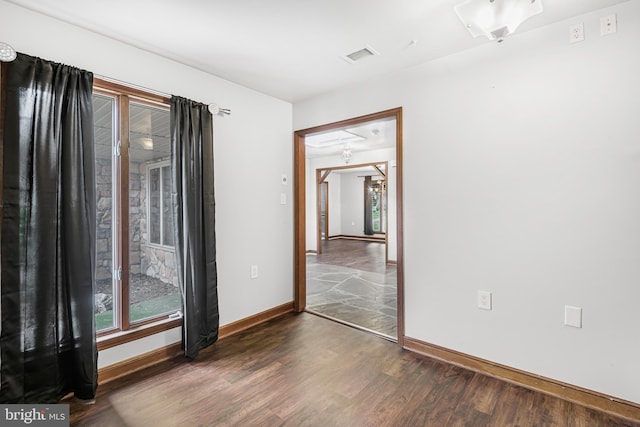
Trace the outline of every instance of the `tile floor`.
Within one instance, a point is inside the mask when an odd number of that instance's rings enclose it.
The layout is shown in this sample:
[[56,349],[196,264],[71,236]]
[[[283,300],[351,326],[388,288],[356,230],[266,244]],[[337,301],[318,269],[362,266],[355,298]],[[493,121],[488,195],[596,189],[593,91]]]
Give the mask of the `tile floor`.
[[397,339],[397,277],[395,268],[391,268],[385,273],[366,271],[344,266],[323,263],[318,261],[318,256],[307,255],[307,310],[359,327],[370,330],[393,339]]

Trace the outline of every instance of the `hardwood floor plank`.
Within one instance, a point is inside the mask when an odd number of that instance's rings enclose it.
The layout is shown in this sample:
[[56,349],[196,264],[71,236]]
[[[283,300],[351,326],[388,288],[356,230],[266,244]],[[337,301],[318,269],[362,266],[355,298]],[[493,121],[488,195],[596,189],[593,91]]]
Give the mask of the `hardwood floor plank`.
[[192,426],[413,426],[619,426],[640,427],[640,421],[624,420],[427,357],[401,349],[396,345],[380,338],[307,313],[297,315],[289,314],[220,340],[211,349],[201,352],[197,360],[176,359],[153,366],[100,386],[95,405],[82,405],[72,400],[62,403],[70,403],[72,426],[149,426],[153,427]]
[[[531,416],[532,403],[531,399],[534,392],[512,384],[507,384],[503,391],[504,395],[510,396],[513,399],[501,399],[495,409],[492,420],[496,425],[519,425],[519,419],[523,415],[527,417]],[[514,401],[519,403],[516,405],[513,404]]]
[[414,353],[405,350],[401,350],[400,357],[393,358],[387,365],[382,368],[386,374],[399,379],[409,376],[422,367],[424,358]]
[[490,416],[483,412],[478,411],[474,409],[469,409],[468,411],[464,412],[457,410],[447,424],[452,427],[484,427],[489,425],[490,421]]
[[447,367],[441,380],[424,401],[429,405],[430,413],[426,420],[427,425],[447,425],[450,419],[453,415],[466,386],[475,374],[473,372],[451,365]]
[[426,370],[418,370],[400,380],[394,379],[399,385],[388,393],[385,398],[376,404],[375,408],[372,408],[372,414],[364,418],[372,422],[366,425],[387,425],[391,426],[402,425],[399,414],[412,413],[419,404],[432,390],[431,385],[436,381],[429,382],[430,373]]
[[[467,405],[469,410],[474,410],[489,415],[493,414],[494,409],[498,401],[499,397],[502,393],[506,383],[499,382],[497,384],[489,377],[479,374],[474,376],[469,385],[462,398],[462,405]],[[482,390],[482,393],[478,393],[478,390]],[[463,409],[463,406],[459,406],[459,409]]]
[[385,264],[385,246],[384,242],[370,242],[357,240],[341,239],[322,241],[322,253],[311,257],[316,262],[324,264],[337,265],[352,268],[359,270],[381,273],[395,273],[397,269],[396,264]]

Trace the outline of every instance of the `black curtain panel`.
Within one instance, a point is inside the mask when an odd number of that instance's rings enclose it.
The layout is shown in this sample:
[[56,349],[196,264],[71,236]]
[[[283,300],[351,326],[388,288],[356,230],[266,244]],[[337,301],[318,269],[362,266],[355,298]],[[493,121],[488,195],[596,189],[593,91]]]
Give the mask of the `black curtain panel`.
[[195,358],[200,350],[214,343],[218,337],[219,322],[215,234],[215,209],[213,163],[213,139],[212,116],[206,105],[178,97],[172,96],[171,103],[172,175],[177,269],[182,293],[184,313],[183,322],[183,345],[186,357]]
[[89,72],[20,54],[16,60],[6,65],[3,74],[6,109],[4,118],[2,195],[3,201],[1,256],[1,376],[0,403],[54,403],[70,391],[81,399],[93,399],[97,385],[97,353],[94,322],[95,214],[94,153],[92,96],[93,75]]
[[366,176],[364,182],[364,235],[374,235],[373,227],[372,206],[371,184],[371,176]]

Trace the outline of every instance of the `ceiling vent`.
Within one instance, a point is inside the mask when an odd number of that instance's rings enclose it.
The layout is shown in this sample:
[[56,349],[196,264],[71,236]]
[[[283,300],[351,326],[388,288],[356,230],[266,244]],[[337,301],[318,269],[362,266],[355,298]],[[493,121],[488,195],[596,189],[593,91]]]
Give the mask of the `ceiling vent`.
[[365,58],[372,56],[379,55],[379,54],[376,50],[369,46],[365,46],[364,48],[346,55],[342,57],[348,62],[352,64]]

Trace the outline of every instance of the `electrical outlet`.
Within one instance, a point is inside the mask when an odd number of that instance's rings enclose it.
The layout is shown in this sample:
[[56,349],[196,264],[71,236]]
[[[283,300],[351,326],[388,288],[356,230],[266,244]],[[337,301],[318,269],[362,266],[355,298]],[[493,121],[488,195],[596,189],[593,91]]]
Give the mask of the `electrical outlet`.
[[602,36],[618,32],[617,31],[617,23],[616,14],[612,14],[612,15],[601,17],[600,21],[601,31]]
[[478,308],[484,309],[487,310],[492,310],[492,296],[491,292],[487,291],[478,291]]
[[580,24],[573,25],[569,27],[569,42],[571,43],[575,43],[579,42],[584,41],[584,27],[583,23],[578,23]]
[[250,273],[250,277],[251,279],[255,279],[258,278],[258,266],[256,265],[251,265]]
[[287,200],[286,193],[281,193],[280,198],[280,203],[281,205],[285,205],[287,204]]

